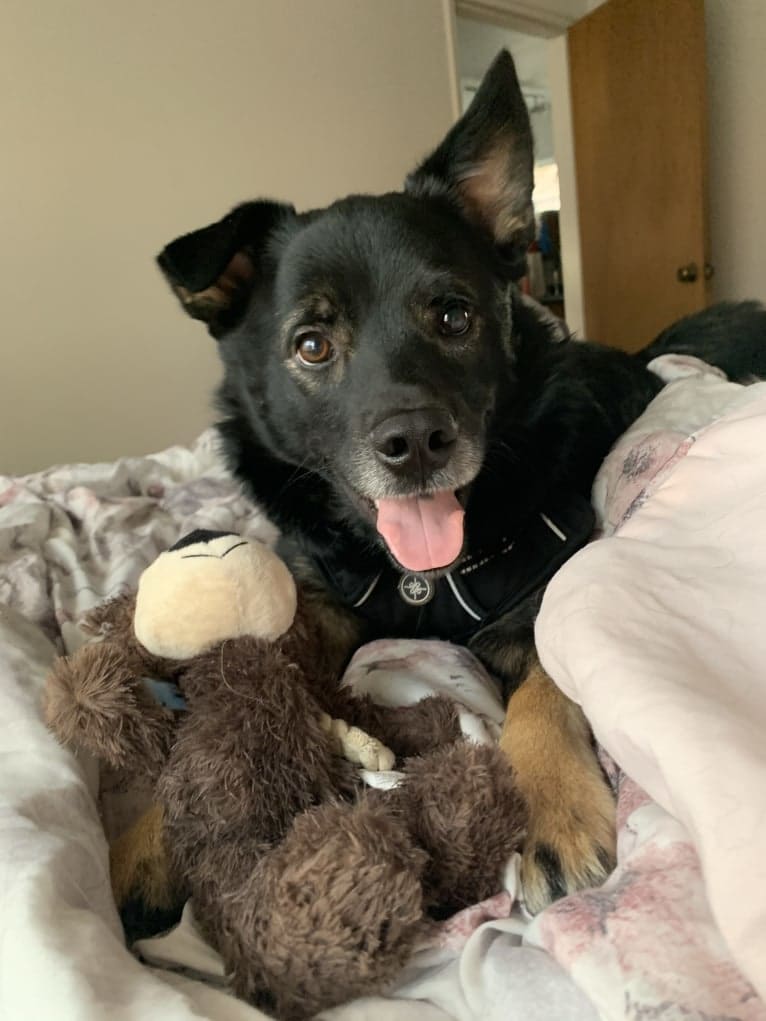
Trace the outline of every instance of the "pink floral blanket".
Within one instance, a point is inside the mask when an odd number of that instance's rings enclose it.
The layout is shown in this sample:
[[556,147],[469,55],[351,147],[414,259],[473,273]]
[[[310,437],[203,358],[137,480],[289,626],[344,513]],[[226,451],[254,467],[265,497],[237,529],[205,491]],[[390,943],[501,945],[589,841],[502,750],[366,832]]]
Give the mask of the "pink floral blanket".
[[[591,990],[595,945],[602,944],[602,960],[625,985],[624,1017],[766,1017],[766,696],[764,607],[766,600],[766,383],[744,388],[704,374],[669,385],[608,458],[595,493],[612,495],[601,508],[606,538],[587,547],[565,565],[547,591],[536,631],[542,662],[567,694],[582,705],[600,743],[632,778],[621,785],[620,867],[602,890],[556,905],[537,920],[529,937],[555,954],[577,981]],[[622,1016],[615,986],[592,987],[593,998],[608,1017]],[[626,815],[625,790],[636,806]]]

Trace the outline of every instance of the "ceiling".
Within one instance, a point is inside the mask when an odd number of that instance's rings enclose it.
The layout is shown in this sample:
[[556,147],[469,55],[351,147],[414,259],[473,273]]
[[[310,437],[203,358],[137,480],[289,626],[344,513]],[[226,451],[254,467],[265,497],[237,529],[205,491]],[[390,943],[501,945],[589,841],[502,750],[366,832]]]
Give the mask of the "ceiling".
[[509,49],[514,58],[520,82],[529,88],[548,91],[547,40],[539,36],[534,36],[463,18],[457,18],[458,70],[460,78],[480,78],[501,48]]

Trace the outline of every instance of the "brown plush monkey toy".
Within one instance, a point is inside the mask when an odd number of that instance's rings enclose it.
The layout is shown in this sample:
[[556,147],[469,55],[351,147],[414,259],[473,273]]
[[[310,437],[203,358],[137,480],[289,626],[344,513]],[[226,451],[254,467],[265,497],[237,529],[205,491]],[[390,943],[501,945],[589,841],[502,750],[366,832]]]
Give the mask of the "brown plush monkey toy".
[[[196,919],[221,955],[234,992],[282,1018],[301,1020],[326,1007],[381,988],[393,978],[429,924],[429,913],[455,910],[497,892],[504,865],[523,837],[523,805],[508,764],[497,749],[463,741],[452,704],[436,697],[407,708],[380,707],[341,688],[312,611],[283,561],[264,545],[229,533],[194,532],[161,556],[141,575],[136,596],[113,599],[91,614],[87,626],[100,639],[55,662],[46,693],[46,719],[61,741],[89,750],[113,766],[147,771],[156,779],[154,808],[112,848],[112,874],[118,903],[138,896],[149,908],[193,898]],[[402,783],[390,792],[364,789],[358,769],[390,769],[395,755],[405,757]]]

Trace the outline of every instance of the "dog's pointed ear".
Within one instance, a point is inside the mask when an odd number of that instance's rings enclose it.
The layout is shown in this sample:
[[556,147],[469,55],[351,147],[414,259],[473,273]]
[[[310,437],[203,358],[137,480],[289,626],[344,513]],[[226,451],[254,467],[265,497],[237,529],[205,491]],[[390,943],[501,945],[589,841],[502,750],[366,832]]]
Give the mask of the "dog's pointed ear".
[[447,196],[459,206],[466,218],[486,229],[498,245],[526,248],[534,236],[533,187],[533,141],[528,110],[520,88],[513,60],[506,49],[494,59],[466,113],[457,121],[441,144],[406,180],[405,190],[413,194]]
[[218,337],[235,323],[242,314],[263,270],[269,239],[277,227],[296,214],[293,206],[269,201],[256,201],[241,204],[217,222],[180,237],[168,244],[156,259],[187,314],[205,322],[213,336]]

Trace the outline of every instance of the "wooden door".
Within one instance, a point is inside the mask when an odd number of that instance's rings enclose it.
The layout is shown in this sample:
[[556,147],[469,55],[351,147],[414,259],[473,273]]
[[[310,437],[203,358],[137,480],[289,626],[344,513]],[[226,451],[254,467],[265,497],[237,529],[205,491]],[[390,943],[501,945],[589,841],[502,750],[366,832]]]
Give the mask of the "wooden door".
[[585,329],[587,338],[635,351],[675,319],[704,307],[709,301],[710,252],[707,207],[707,121],[704,16],[704,0],[610,0],[568,30],[571,97],[581,243]]

